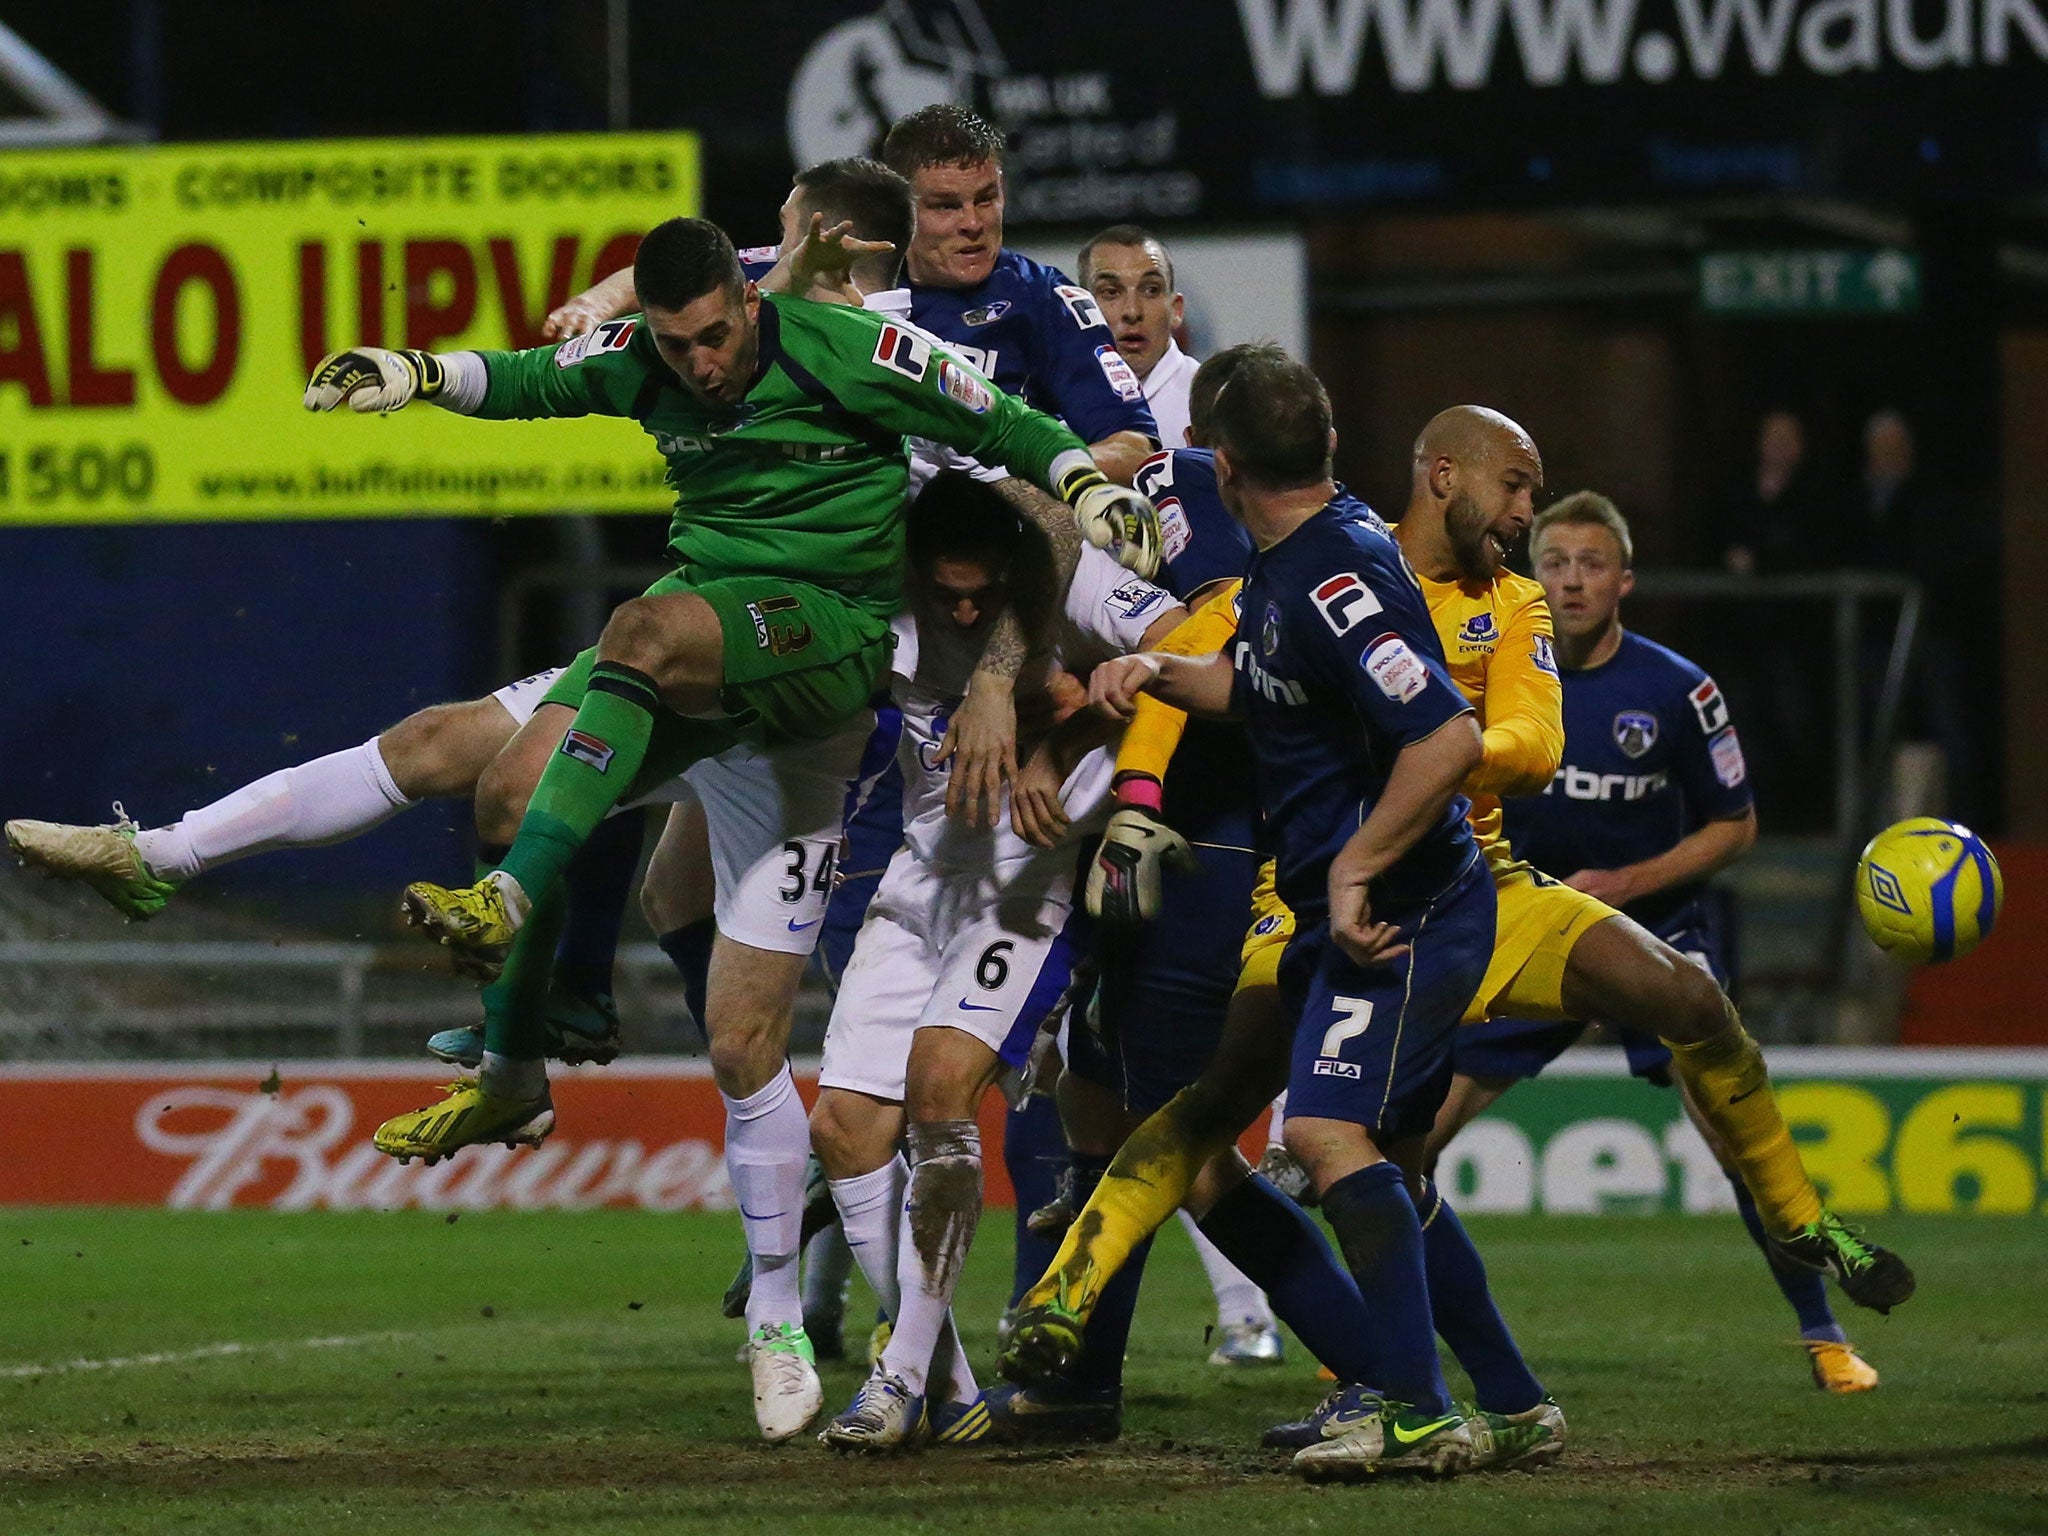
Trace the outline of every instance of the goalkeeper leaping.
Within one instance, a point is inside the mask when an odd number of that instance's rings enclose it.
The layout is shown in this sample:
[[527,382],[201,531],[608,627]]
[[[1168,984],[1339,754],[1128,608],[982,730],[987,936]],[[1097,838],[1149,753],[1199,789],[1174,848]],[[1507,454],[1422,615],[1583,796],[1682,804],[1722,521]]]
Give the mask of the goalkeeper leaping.
[[[457,890],[416,883],[404,895],[408,919],[455,950],[459,967],[487,979],[501,967],[537,903],[552,899],[567,860],[612,806],[741,741],[770,746],[825,737],[861,711],[887,671],[890,622],[901,603],[907,435],[933,439],[1042,483],[1072,506],[1084,535],[1136,571],[1156,566],[1160,537],[1151,503],[1101,476],[1080,440],[1054,420],[1003,394],[928,334],[867,311],[758,293],[721,230],[705,220],[673,219],[647,235],[635,266],[642,315],[561,344],[521,352],[395,353],[365,347],[324,360],[306,391],[308,409],[392,410],[421,398],[463,414],[494,419],[614,415],[636,418],[664,453],[677,500],[669,547],[677,570],[614,612],[600,640],[562,680],[578,700],[576,716],[534,787],[515,840],[477,884]],[[538,1021],[493,1015],[478,1079],[455,1086],[440,1103],[380,1126],[375,1143],[390,1155],[436,1158],[475,1142],[538,1143],[553,1127]]]

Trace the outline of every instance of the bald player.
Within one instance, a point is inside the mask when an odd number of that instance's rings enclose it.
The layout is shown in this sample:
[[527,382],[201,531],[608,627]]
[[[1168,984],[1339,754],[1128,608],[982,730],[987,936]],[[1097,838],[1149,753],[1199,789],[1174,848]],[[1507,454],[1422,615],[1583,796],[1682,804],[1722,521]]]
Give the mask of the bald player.
[[[1454,679],[1479,710],[1485,754],[1467,784],[1475,829],[1500,898],[1494,954],[1466,1016],[1601,1020],[1656,1035],[1672,1053],[1673,1068],[1753,1196],[1775,1253],[1794,1265],[1834,1275],[1854,1302],[1885,1311],[1913,1294],[1913,1274],[1897,1256],[1860,1238],[1821,1205],[1778,1109],[1760,1051],[1714,979],[1608,904],[1541,874],[1516,858],[1500,833],[1499,795],[1540,792],[1559,766],[1563,743],[1561,692],[1541,587],[1506,570],[1506,556],[1531,523],[1542,464],[1531,439],[1517,424],[1483,407],[1457,407],[1434,418],[1416,442],[1409,503],[1395,535],[1422,585]],[[1187,1196],[1207,1164],[1208,1183],[1242,1174],[1231,1145],[1280,1085],[1286,1058],[1248,1006],[1239,1006],[1212,1069],[1127,1140],[1044,1280],[1027,1295],[1005,1364],[1030,1373],[1076,1329],[1132,1233],[1141,1238]],[[1432,1299],[1442,1302],[1457,1287],[1438,1277],[1439,1249],[1456,1222],[1427,1181],[1413,1186],[1427,1218]],[[1285,946],[1293,921],[1267,894],[1246,953]]]

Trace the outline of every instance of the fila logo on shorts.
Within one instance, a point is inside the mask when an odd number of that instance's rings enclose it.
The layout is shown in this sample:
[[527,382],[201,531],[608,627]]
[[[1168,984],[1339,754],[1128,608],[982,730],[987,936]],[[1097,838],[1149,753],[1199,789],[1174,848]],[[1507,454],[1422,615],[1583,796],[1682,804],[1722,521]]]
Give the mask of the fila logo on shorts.
[[1341,636],[1367,618],[1381,611],[1381,604],[1357,575],[1347,572],[1328,578],[1311,591],[1311,600],[1333,633]]

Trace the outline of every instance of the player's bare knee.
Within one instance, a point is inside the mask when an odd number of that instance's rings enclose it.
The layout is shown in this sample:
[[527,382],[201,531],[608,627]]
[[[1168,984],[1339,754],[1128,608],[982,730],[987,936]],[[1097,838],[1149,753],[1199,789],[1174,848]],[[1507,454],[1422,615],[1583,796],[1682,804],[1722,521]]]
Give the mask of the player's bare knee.
[[833,1180],[861,1177],[885,1165],[893,1154],[900,1131],[900,1113],[863,1096],[828,1088],[822,1090],[809,1120],[812,1146],[828,1178]]
[[613,611],[602,633],[599,648],[600,659],[632,668],[658,680],[665,662],[667,647],[659,604],[643,597],[628,600]]
[[767,1019],[745,1012],[734,1013],[720,1008],[714,999],[707,1007],[708,1054],[718,1086],[729,1097],[745,1097],[761,1089],[780,1069],[783,1060],[782,1041]]
[[1667,992],[1671,1001],[1659,1020],[1657,1032],[1662,1038],[1685,1044],[1701,1043],[1720,1033],[1733,1017],[1732,1008],[1725,994],[1711,975],[1676,953],[1667,956]]
[[432,706],[408,717],[378,736],[378,749],[395,786],[410,799],[457,798],[472,794],[487,763],[512,735],[513,721],[502,705],[492,698]]

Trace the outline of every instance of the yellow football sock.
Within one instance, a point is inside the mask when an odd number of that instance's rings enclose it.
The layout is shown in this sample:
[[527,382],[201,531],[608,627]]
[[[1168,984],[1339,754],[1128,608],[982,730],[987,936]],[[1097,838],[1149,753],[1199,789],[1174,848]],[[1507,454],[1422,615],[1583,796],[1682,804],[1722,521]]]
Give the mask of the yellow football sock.
[[1052,1267],[1021,1299],[1020,1308],[1054,1304],[1086,1321],[1106,1283],[1118,1273],[1134,1248],[1148,1238],[1178,1210],[1204,1163],[1230,1143],[1229,1138],[1204,1140],[1177,1115],[1184,1093],[1150,1117],[1130,1135],[1107,1169],[1092,1196],[1067,1231]]
[[1707,1040],[1694,1044],[1662,1041],[1672,1051],[1674,1068],[1706,1120],[1713,1127],[1753,1198],[1765,1227],[1776,1236],[1788,1237],[1819,1218],[1823,1205],[1806,1173],[1771,1086],[1761,1050],[1730,1007],[1724,1027]]

